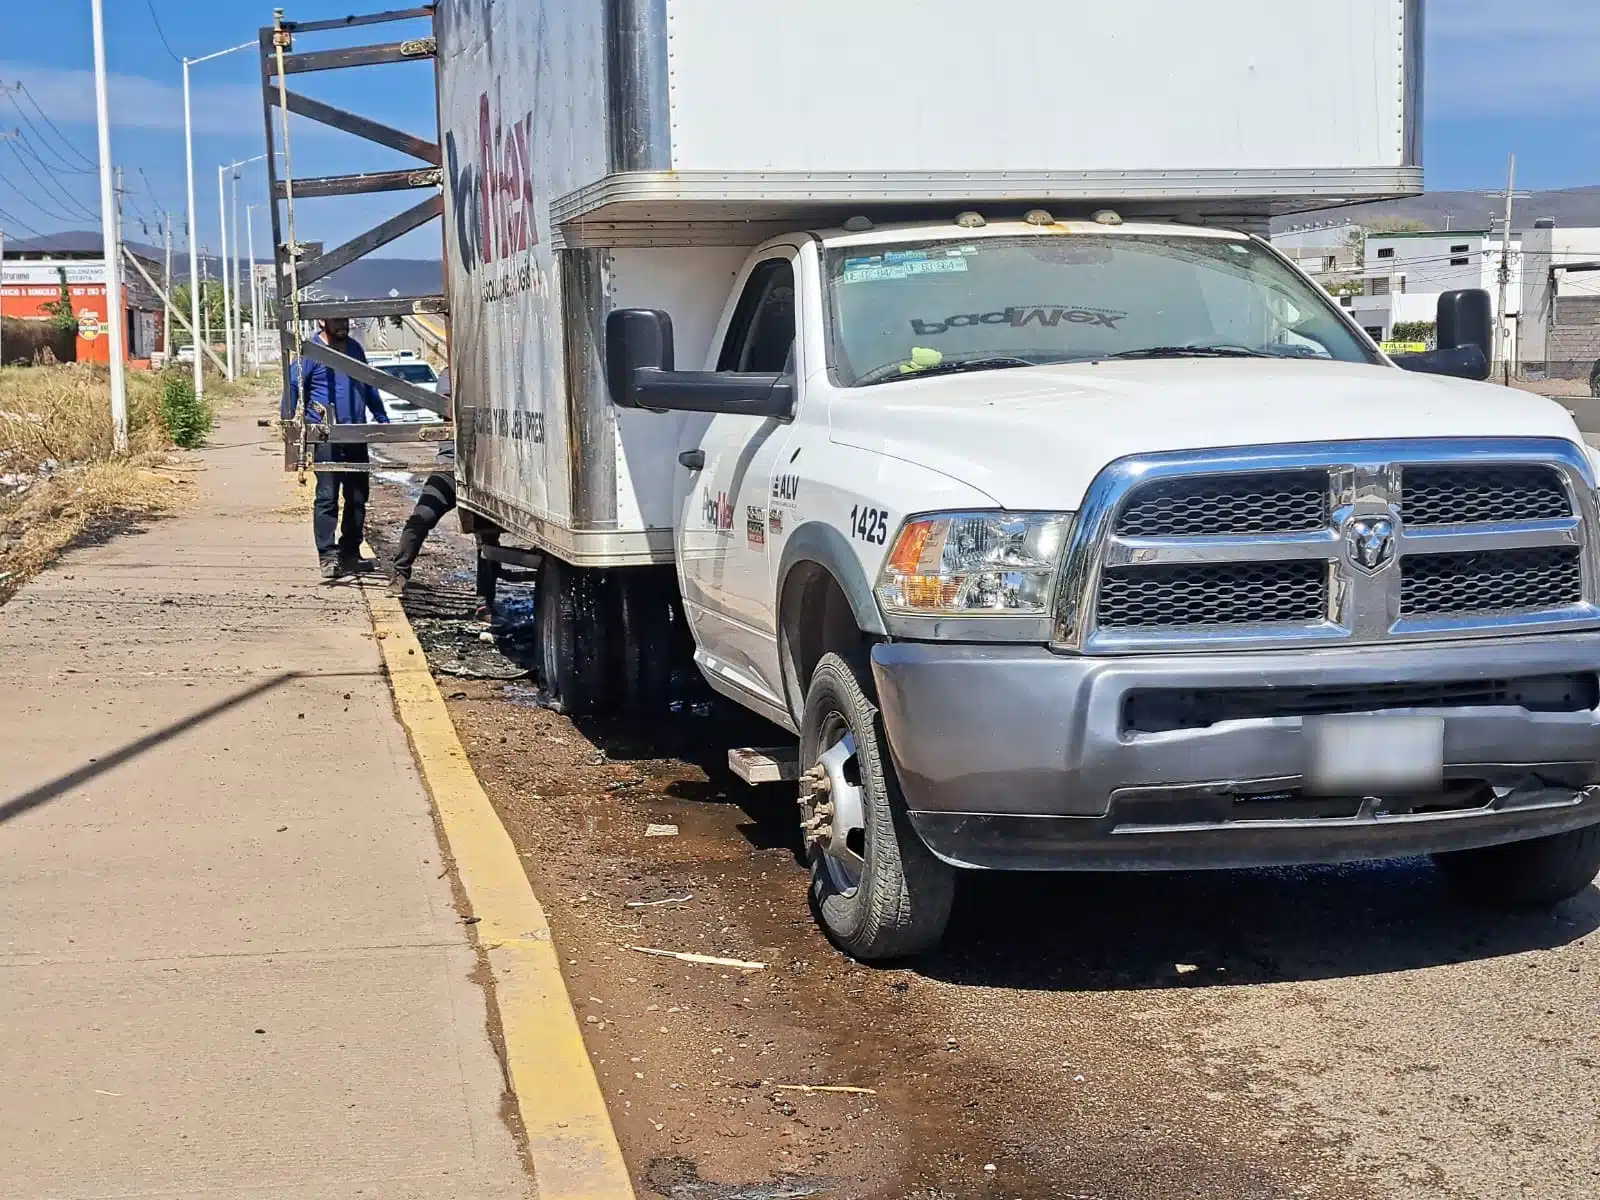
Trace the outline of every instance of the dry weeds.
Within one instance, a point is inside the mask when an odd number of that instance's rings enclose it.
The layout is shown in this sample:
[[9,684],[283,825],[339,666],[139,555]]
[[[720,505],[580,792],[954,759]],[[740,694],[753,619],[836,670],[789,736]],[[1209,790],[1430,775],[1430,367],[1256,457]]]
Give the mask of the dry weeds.
[[[66,366],[0,369],[0,603],[64,549],[84,536],[124,519],[149,517],[175,509],[193,495],[194,487],[168,459],[171,443],[161,416],[161,376],[142,371],[128,374],[129,454],[114,456],[109,404],[109,378],[106,368],[83,365]],[[246,385],[218,386],[208,380],[208,391],[231,394],[247,390]]]

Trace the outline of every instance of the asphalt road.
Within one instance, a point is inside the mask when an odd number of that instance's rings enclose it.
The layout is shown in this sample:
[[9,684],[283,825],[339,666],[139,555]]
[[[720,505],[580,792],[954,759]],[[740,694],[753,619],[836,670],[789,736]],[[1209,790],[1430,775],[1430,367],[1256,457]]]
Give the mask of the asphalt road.
[[[519,847],[550,918],[625,1153],[643,1197],[1076,1197],[1100,1200],[1321,1197],[1421,1200],[1589,1200],[1600,1193],[1600,892],[1592,889],[1551,915],[1497,915],[1459,905],[1423,861],[1293,871],[965,878],[946,947],[907,969],[862,968],[834,952],[811,925],[786,790],[742,788],[721,767],[728,745],[757,742],[765,732],[685,686],[681,713],[649,724],[572,720],[543,708],[530,680],[439,676],[472,761]],[[425,551],[409,607],[437,666],[476,675],[515,675],[528,659],[528,588],[507,589],[509,625],[492,647],[468,621],[466,542],[446,526]],[[627,949],[639,945],[765,962],[758,972],[692,965]],[[397,487],[378,488],[371,537],[382,546],[409,507]],[[865,1092],[804,1092],[794,1085],[868,1088]],[[677,826],[675,836],[647,836],[649,824]]]

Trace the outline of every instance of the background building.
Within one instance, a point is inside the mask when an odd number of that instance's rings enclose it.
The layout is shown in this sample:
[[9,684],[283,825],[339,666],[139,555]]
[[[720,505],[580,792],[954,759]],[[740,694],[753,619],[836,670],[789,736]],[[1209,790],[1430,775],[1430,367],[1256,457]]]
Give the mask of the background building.
[[[7,243],[0,267],[0,316],[22,321],[48,321],[63,298],[77,321],[76,362],[109,362],[106,299],[106,274],[101,244],[97,235],[71,234]],[[130,362],[145,361],[165,348],[164,304],[134,270],[120,263],[123,294],[125,343]],[[163,264],[146,251],[129,246],[155,280],[161,279]],[[13,351],[0,342],[0,351],[11,361]]]

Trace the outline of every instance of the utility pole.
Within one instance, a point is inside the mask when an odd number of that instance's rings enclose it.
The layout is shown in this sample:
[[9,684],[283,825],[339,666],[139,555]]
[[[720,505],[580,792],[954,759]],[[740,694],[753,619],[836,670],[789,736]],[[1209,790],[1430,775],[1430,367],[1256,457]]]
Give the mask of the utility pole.
[[[3,312],[3,284],[5,231],[0,227],[0,368],[4,368],[3,339],[3,325],[4,321]],[[0,131],[0,141],[10,140],[19,136],[19,130]]]
[[[199,328],[204,341],[210,345],[209,306],[208,302],[199,308]],[[204,250],[202,246],[201,250],[200,281],[196,294],[203,294],[208,283],[207,264],[204,259]]]
[[173,332],[173,310],[171,298],[173,288],[172,275],[172,256],[173,252],[172,231],[172,213],[165,213],[165,264],[163,282],[167,294],[165,300],[163,334],[163,346],[165,361],[169,365],[174,361]]
[[91,0],[95,73],[102,233],[110,365],[110,395],[114,448],[119,453],[126,452],[128,444],[120,246],[116,222],[116,201],[111,170],[111,145],[102,0]]
[[[1527,197],[1529,193],[1516,193],[1515,188],[1516,154],[1511,152],[1508,163],[1508,182],[1504,194],[1505,204],[1501,256],[1498,274],[1497,343],[1502,365],[1503,384],[1510,387],[1511,367],[1511,340],[1508,307],[1508,289],[1511,272],[1511,236],[1514,198]],[[1490,193],[1497,199],[1501,193]]]

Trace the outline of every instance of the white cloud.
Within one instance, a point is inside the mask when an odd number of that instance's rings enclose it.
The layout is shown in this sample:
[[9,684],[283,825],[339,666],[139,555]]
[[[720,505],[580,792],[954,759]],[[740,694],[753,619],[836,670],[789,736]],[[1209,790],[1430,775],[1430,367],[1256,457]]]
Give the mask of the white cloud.
[[1426,104],[1430,115],[1440,117],[1563,117],[1590,113],[1600,102],[1600,4],[1593,0],[1520,0],[1510,5],[1501,0],[1432,0],[1427,6]]
[[[59,125],[96,123],[94,75],[91,71],[36,67],[0,61],[0,80],[10,84],[20,80],[42,109]],[[112,74],[108,80],[109,109],[113,125],[121,128],[181,132],[184,127],[182,82],[170,83],[141,76]],[[195,132],[205,134],[259,134],[262,126],[260,91],[244,85],[194,85],[191,102]],[[0,107],[0,124],[14,124],[16,114],[9,104]],[[18,101],[24,112],[35,120],[39,119],[25,98]]]

